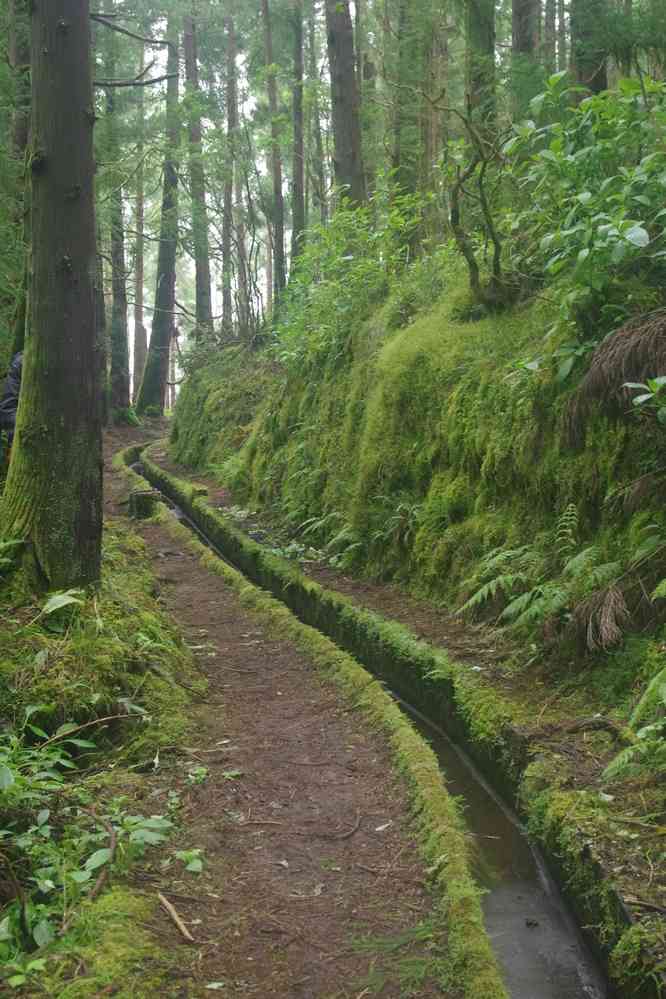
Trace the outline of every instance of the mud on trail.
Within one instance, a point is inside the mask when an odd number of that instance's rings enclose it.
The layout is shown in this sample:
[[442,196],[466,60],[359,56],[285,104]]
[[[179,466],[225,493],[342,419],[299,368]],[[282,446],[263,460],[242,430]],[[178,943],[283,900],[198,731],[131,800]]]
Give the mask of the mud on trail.
[[[164,606],[179,624],[209,684],[205,699],[193,702],[194,732],[187,750],[165,758],[147,796],[154,811],[164,810],[170,793],[181,798],[179,847],[203,850],[204,871],[199,875],[156,874],[150,888],[168,895],[196,941],[188,947],[167,917],[155,928],[165,949],[180,948],[179,972],[170,995],[187,997],[211,995],[210,986],[224,996],[293,997],[297,999],[359,999],[368,995],[399,999],[446,995],[434,975],[444,966],[446,942],[430,920],[435,902],[427,886],[427,874],[409,827],[410,806],[403,780],[396,776],[385,738],[367,727],[336,687],[317,676],[307,658],[291,642],[270,636],[223,581],[204,568],[195,554],[178,543],[162,525],[136,524],[149,549]],[[123,514],[127,485],[121,472],[113,472],[107,460],[107,513]],[[112,451],[138,434],[115,432],[108,443]]]

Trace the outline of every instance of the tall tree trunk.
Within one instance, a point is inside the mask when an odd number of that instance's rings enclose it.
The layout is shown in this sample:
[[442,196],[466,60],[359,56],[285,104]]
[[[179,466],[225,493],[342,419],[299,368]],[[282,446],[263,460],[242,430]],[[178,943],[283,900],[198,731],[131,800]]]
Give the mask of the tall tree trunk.
[[571,0],[570,11],[571,57],[571,67],[573,76],[579,84],[588,88],[593,93],[598,93],[608,88],[607,67],[607,58],[599,36],[604,11],[603,0]]
[[[144,322],[144,291],[145,257],[144,232],[145,220],[145,172],[144,165],[145,119],[144,87],[139,87],[138,92],[137,125],[138,129],[137,148],[138,163],[135,178],[135,213],[134,274],[134,335],[133,358],[133,401],[136,402],[143,377],[147,354],[147,332]],[[146,52],[142,49],[139,72],[143,72]]]
[[8,56],[14,83],[12,118],[12,153],[16,163],[16,200],[15,217],[23,248],[24,259],[23,274],[15,299],[12,323],[12,354],[23,349],[27,317],[28,261],[30,226],[30,191],[25,172],[30,123],[30,17],[27,0],[10,0],[8,13],[9,23]]
[[177,373],[176,369],[177,349],[177,331],[174,326],[170,349],[169,378],[169,407],[173,412],[176,402],[176,379]]
[[272,28],[268,0],[261,0],[261,7],[264,32],[264,54],[267,71],[267,87],[271,124],[271,170],[273,186],[273,209],[272,213],[273,243],[273,304],[275,310],[278,306],[280,297],[286,284],[286,268],[284,246],[284,204],[282,188],[282,166],[279,131],[277,85],[273,59]]
[[545,0],[544,17],[543,65],[546,75],[550,75],[554,73],[557,67],[556,50],[556,4],[557,0]]
[[95,299],[95,324],[99,364],[99,377],[101,404],[101,419],[103,426],[107,425],[109,418],[109,400],[107,362],[107,327],[106,304],[104,289],[104,275],[103,258],[100,250],[102,239],[99,224],[96,228],[96,260],[94,293]]
[[235,201],[234,212],[236,241],[238,261],[237,275],[238,295],[238,333],[241,338],[248,339],[251,327],[249,278],[246,239],[246,230],[244,216],[243,191],[240,167],[236,164],[235,171]]
[[[121,181],[117,171],[117,165],[120,159],[120,151],[115,117],[116,108],[113,90],[108,89],[106,100],[107,122],[107,155],[112,166],[112,189],[110,197],[111,258],[112,274],[112,303],[110,337],[111,370],[110,381],[110,405],[112,420],[126,420],[130,402],[130,388],[126,277],[123,211],[123,198]],[[115,58],[108,61],[109,78],[115,78]]]
[[541,80],[537,58],[539,40],[540,0],[512,0],[512,87],[514,98],[514,113],[518,116],[522,115],[532,97],[538,92]]
[[153,322],[149,348],[143,380],[137,400],[137,412],[141,414],[150,411],[162,415],[164,410],[165,394],[168,377],[169,355],[175,305],[176,259],[178,236],[178,185],[177,162],[179,138],[178,91],[178,50],[175,17],[170,15],[166,34],[170,42],[167,66],[168,73],[173,74],[167,83],[167,130],[163,185],[161,219]]
[[267,220],[266,229],[266,307],[265,312],[267,318],[271,316],[273,311],[273,300],[274,280],[273,276],[274,264],[273,241],[273,234],[272,227],[269,220]]
[[206,184],[203,160],[201,115],[197,105],[199,88],[196,24],[193,15],[185,15],[184,20],[184,46],[189,142],[189,171],[192,205],[192,226],[195,266],[195,305],[197,333],[212,332],[212,309],[210,263],[206,198]]
[[226,159],[224,174],[222,232],[222,324],[227,335],[233,330],[232,261],[233,211],[234,178],[238,153],[238,134],[237,55],[237,43],[234,18],[228,15],[225,19],[227,43],[226,90],[227,130]]
[[495,11],[494,0],[467,0],[466,9],[467,104],[469,109],[484,124],[491,125],[496,118],[495,27]]
[[362,159],[358,85],[355,69],[353,30],[348,0],[325,0],[328,51],[330,71],[333,133],[334,141],[334,172],[337,186],[344,189],[345,194],[353,204],[362,204],[366,199],[365,182]]
[[16,439],[3,498],[2,523],[7,536],[26,539],[37,583],[45,588],[60,589],[99,582],[102,518],[102,468],[99,369],[94,310],[95,234],[93,187],[93,125],[89,9],[88,0],[32,0],[32,93],[34,152],[32,160],[32,228],[31,325],[26,343]]
[[305,224],[304,145],[303,91],[303,7],[302,0],[293,0],[292,22],[293,32],[293,147],[292,174],[292,221],[291,266],[292,270],[297,259],[303,248]]
[[557,0],[557,68],[559,72],[568,69],[567,34],[565,0]]
[[319,206],[321,224],[326,226],[328,219],[328,207],[326,193],[326,171],[324,147],[322,135],[319,100],[319,76],[317,66],[317,54],[315,12],[314,5],[311,5],[308,20],[308,71],[309,81],[314,93],[311,110],[311,123],[313,146],[314,197]]

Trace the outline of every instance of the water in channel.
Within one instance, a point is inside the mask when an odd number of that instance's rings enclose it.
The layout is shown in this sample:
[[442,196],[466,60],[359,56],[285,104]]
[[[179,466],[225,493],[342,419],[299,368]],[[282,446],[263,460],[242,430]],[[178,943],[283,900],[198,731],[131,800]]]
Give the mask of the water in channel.
[[466,756],[451,741],[444,732],[405,702],[399,702],[437,755],[445,775],[449,792],[463,800],[466,824],[474,839],[474,875],[486,892],[483,903],[486,928],[511,999],[611,999],[612,994],[566,907],[539,854],[530,843],[519,822],[494,794]]

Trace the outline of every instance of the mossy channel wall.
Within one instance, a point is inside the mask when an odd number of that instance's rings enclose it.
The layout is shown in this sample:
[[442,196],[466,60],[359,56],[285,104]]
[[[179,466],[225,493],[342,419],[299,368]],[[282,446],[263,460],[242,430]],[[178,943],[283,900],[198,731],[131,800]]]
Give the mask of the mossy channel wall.
[[[512,726],[509,705],[444,653],[419,640],[404,627],[357,606],[348,599],[306,578],[295,566],[269,552],[243,534],[218,511],[210,507],[200,487],[175,478],[152,460],[149,447],[140,456],[149,481],[183,510],[220,553],[253,582],[282,601],[300,620],[324,633],[386,683],[397,694],[443,728],[469,754],[484,775],[509,803],[517,802],[590,943],[603,962],[621,999],[662,999],[666,994],[666,980],[643,943],[641,932],[573,819],[574,805],[567,793],[531,780],[528,741]],[[139,458],[139,448],[125,452],[128,464]]]

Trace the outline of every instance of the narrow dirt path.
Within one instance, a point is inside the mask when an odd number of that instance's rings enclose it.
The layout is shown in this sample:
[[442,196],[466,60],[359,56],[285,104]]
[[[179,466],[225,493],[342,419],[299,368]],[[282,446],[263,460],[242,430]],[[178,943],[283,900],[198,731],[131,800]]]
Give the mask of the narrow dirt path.
[[[161,933],[166,947],[183,947],[181,989],[173,994],[189,997],[211,994],[210,986],[225,996],[293,997],[297,999],[360,999],[369,995],[398,999],[444,995],[432,973],[443,960],[444,940],[438,939],[429,923],[433,902],[425,883],[427,875],[408,826],[409,806],[406,789],[394,774],[384,737],[366,729],[335,688],[318,678],[309,662],[291,643],[268,634],[220,579],[205,569],[194,554],[179,545],[162,525],[144,524],[138,527],[149,548],[164,605],[179,623],[210,685],[204,702],[195,704],[196,733],[184,759],[175,764],[169,789],[163,784],[155,790],[156,809],[169,791],[180,796],[183,847],[203,850],[204,872],[178,881],[164,879],[197,945],[187,948],[166,918]],[[124,509],[117,502],[126,490],[122,474],[111,470],[107,461],[107,510],[116,515]],[[122,443],[117,433],[109,445]]]

